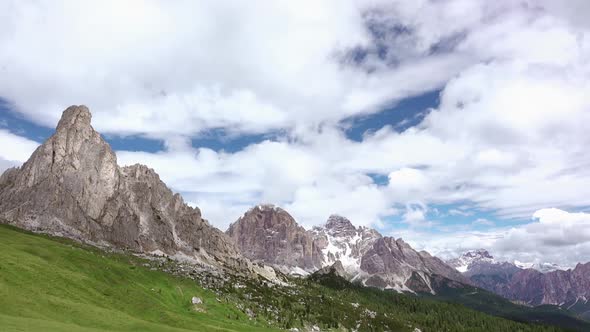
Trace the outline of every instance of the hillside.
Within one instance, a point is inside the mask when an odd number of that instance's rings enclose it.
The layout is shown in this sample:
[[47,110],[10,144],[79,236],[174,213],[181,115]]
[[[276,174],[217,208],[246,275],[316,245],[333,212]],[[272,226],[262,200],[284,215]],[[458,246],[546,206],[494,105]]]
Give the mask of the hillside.
[[[323,286],[310,280],[292,279],[291,287],[267,286],[236,279],[205,288],[189,278],[162,272],[157,269],[185,269],[169,261],[174,268],[123,253],[109,253],[67,240],[28,233],[2,224],[0,232],[0,324],[6,331],[138,331],[274,331],[281,327],[287,328],[317,325],[323,330],[340,326],[357,325],[359,331],[412,331],[417,326],[423,331],[437,331],[444,327],[448,331],[560,331],[556,328],[522,324],[476,312],[459,305],[443,303],[371,289],[337,289]],[[192,296],[200,297],[204,302],[195,309],[191,303]],[[199,280],[204,285],[206,277]],[[277,328],[268,328],[268,323]]]
[[[238,331],[267,330],[258,323],[249,321],[247,316],[236,308],[224,303],[218,303],[213,292],[204,290],[189,279],[175,277],[159,271],[153,271],[143,266],[141,260],[132,256],[109,253],[93,248],[79,245],[68,240],[48,238],[44,236],[28,234],[3,224],[0,228],[0,309],[0,325],[3,331],[181,331]],[[203,299],[205,314],[192,309],[191,299],[194,295]]]

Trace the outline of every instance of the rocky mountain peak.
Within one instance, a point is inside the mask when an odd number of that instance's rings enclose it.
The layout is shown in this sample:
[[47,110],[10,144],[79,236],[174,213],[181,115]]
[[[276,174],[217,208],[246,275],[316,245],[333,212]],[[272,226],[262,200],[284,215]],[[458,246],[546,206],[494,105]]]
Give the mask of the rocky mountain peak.
[[366,285],[384,288],[391,288],[400,291],[404,291],[415,288],[421,291],[425,290],[434,293],[435,291],[430,285],[430,276],[435,275],[443,276],[449,279],[469,284],[469,280],[439,259],[425,252],[417,252],[408,244],[401,239],[396,239],[392,237],[381,237],[375,241],[371,248],[363,255],[360,268],[370,276],[365,281]]
[[496,263],[493,257],[487,250],[483,249],[479,249],[475,250],[471,250],[464,253],[460,257],[449,260],[447,263],[459,271],[459,272],[464,273],[473,268],[477,265],[479,266],[483,264],[494,264]]
[[86,106],[82,105],[76,106],[74,105],[67,108],[62,114],[57,126],[57,131],[85,128],[90,127],[91,125],[92,114]]
[[356,233],[357,229],[352,223],[351,221],[344,217],[337,215],[331,215],[325,224],[324,228],[329,231],[333,234],[338,234],[344,236],[347,234],[352,234]]
[[431,276],[438,275],[453,280],[467,283],[470,281],[439,259],[423,251],[418,252],[400,238],[383,237],[376,230],[365,227],[356,227],[346,217],[331,215],[323,226],[306,231],[285,211],[274,206],[262,205],[250,209],[229,228],[227,233],[235,242],[246,257],[273,265],[290,274],[302,275],[317,271],[313,275],[320,275],[334,271],[339,275],[363,282],[367,285],[384,288],[392,288],[400,291],[411,291],[416,287],[416,291],[433,291],[430,282]]
[[[317,263],[317,251],[314,255],[313,237],[303,227],[299,226],[293,217],[283,209],[270,204],[263,204],[251,208],[235,222],[231,224],[226,233],[236,244],[244,255],[252,260],[265,262],[288,272],[289,268],[297,268],[307,271],[314,270]],[[296,273],[300,274],[301,270]]]
[[483,249],[476,249],[478,250],[474,250],[466,252],[463,256],[471,258],[482,258],[493,259],[493,255],[492,257],[487,250]]
[[0,219],[22,228],[73,238],[84,242],[132,250],[138,252],[165,255],[201,264],[245,270],[254,269],[249,261],[240,256],[237,249],[226,235],[208,224],[201,216],[200,211],[187,206],[178,194],[174,194],[160,179],[156,172],[146,166],[138,165],[119,167],[114,153],[109,145],[91,126],[92,115],[86,106],[71,106],[64,111],[54,134],[36,150],[22,167],[12,169],[0,178]]

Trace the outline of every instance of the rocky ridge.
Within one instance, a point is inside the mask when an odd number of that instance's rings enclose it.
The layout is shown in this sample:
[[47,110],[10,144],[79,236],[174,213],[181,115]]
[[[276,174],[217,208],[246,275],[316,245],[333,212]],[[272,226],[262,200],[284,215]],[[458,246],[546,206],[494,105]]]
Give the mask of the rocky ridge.
[[339,261],[347,273],[351,275],[356,275],[360,269],[362,256],[366,253],[377,240],[383,236],[375,230],[365,227],[355,227],[347,218],[337,215],[331,215],[323,226],[319,227],[314,227],[310,232],[312,235],[316,246],[321,252],[321,266],[324,267],[332,265]]
[[365,285],[383,288],[389,288],[399,291],[415,291],[428,292],[435,294],[436,290],[431,284],[432,276],[441,276],[456,281],[469,284],[469,280],[463,276],[456,270],[438,258],[430,255],[426,250],[418,252],[401,239],[395,239],[391,237],[384,237],[377,240],[373,245],[363,256],[361,264],[361,276]]
[[[469,278],[473,284],[502,296],[508,299],[530,305],[539,305],[546,304],[571,306],[582,303],[586,304],[590,298],[590,263],[578,264],[574,269],[562,270],[555,270],[551,268],[544,273],[527,265],[523,268],[513,263],[497,261],[485,250],[470,251],[458,258],[448,261],[449,265],[453,266],[463,273],[463,275]],[[553,263],[545,266],[556,267]]]
[[469,271],[473,268],[478,265],[485,264],[495,264],[496,262],[486,249],[479,249],[470,251],[469,251],[457,258],[453,259],[447,261],[448,264],[456,269],[461,273],[465,273]]
[[29,230],[67,237],[96,245],[130,250],[135,252],[169,256],[176,259],[221,268],[228,268],[247,273],[258,271],[263,274],[272,273],[266,269],[254,265],[240,255],[239,251],[229,238],[202,218],[200,209],[186,205],[181,196],[172,192],[153,170],[143,165],[118,167],[116,155],[100,135],[91,125],[91,113],[86,106],[71,106],[64,111],[54,134],[34,151],[29,160],[20,167],[6,170],[0,178],[0,218],[13,225]]
[[303,227],[299,226],[292,216],[281,208],[268,204],[266,205],[259,205],[249,210],[235,222],[230,225],[226,233],[237,245],[243,255],[252,260],[272,265],[286,273],[297,274],[305,274],[321,264],[319,260],[321,256],[311,236]]
[[463,283],[471,282],[441,260],[423,251],[417,252],[402,240],[383,236],[373,229],[362,227],[356,227],[347,219],[341,216],[331,215],[323,226],[307,231],[297,224],[294,218],[281,208],[270,205],[262,205],[251,209],[229,227],[226,233],[232,238],[245,256],[253,260],[272,265],[287,273],[299,275],[305,275],[321,270],[329,270],[333,267],[338,268],[340,274],[345,275],[351,280],[360,282],[368,286],[405,291],[424,291],[432,293],[437,292],[431,285],[431,277],[436,275]]

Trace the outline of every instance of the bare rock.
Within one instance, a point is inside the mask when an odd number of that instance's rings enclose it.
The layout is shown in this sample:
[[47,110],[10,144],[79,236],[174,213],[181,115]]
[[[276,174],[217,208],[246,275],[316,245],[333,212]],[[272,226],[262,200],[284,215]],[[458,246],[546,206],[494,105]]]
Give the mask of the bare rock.
[[314,275],[318,276],[319,275],[324,275],[331,274],[342,277],[346,279],[349,279],[350,277],[344,268],[341,262],[340,261],[336,261],[333,265],[324,267],[314,272]]
[[251,209],[229,227],[227,233],[234,241],[246,257],[281,268],[286,267],[293,274],[302,268],[315,276],[332,272],[350,280],[359,280],[370,286],[382,288],[391,288],[401,291],[435,292],[431,284],[434,274],[463,283],[471,283],[468,279],[441,260],[424,251],[418,252],[402,240],[389,237],[383,237],[375,230],[364,227],[355,227],[346,217],[331,215],[323,227],[314,227],[310,232],[299,226],[292,216],[282,209],[271,205],[261,205]]
[[142,165],[135,165],[122,168],[118,166],[115,153],[91,125],[91,113],[86,106],[72,106],[64,111],[54,134],[44,143],[36,149],[28,161],[20,167],[7,170],[0,178],[0,217],[9,223],[26,229],[74,238],[81,241],[137,251],[144,253],[157,253],[201,263],[227,266],[238,269],[249,269],[250,263],[239,255],[238,250],[225,234],[210,225],[201,216],[200,209],[187,206],[179,195],[172,192],[152,169]]
[[259,205],[249,210],[240,218],[230,226],[226,233],[230,236],[240,249],[243,255],[255,261],[259,261],[279,267],[296,267],[306,270],[314,270],[316,265],[314,263],[314,255],[317,256],[317,251],[314,245],[312,236],[303,228],[299,226],[291,215],[279,207],[271,205]]
[[579,300],[587,301],[590,297],[590,263],[579,264],[573,269],[567,271],[559,270],[546,273],[542,273],[533,269],[524,269],[514,274],[508,283],[504,294],[499,294],[511,299],[521,301],[531,305],[550,304],[558,305],[566,303],[573,303]]
[[367,285],[381,288],[391,288],[401,291],[411,290],[415,291],[435,293],[435,289],[431,286],[430,276],[435,275],[439,275],[449,279],[469,284],[470,281],[453,268],[448,265],[441,260],[424,251],[418,252],[401,239],[395,239],[391,237],[384,237],[377,240],[374,244],[372,248],[368,250],[362,258],[361,269],[365,274],[365,282]]
[[376,230],[365,227],[355,227],[349,219],[338,215],[331,215],[323,227],[314,227],[311,231],[314,238],[314,243],[317,248],[322,254],[319,260],[320,265],[324,267],[329,266],[340,260],[343,267],[349,275],[354,275],[358,273],[360,269],[361,258],[381,236]]

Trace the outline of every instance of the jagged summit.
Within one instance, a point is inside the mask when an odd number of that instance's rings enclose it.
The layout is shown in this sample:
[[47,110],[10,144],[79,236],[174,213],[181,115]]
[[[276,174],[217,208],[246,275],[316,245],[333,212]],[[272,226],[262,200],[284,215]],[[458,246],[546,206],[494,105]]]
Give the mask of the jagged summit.
[[83,105],[75,106],[77,105],[72,105],[65,110],[62,115],[58,123],[56,130],[58,131],[63,130],[67,130],[71,128],[80,128],[91,127],[91,123],[92,115],[90,111],[87,106]]
[[480,265],[485,263],[490,264],[495,264],[496,262],[494,258],[487,250],[483,249],[477,249],[475,250],[471,250],[466,252],[459,257],[454,259],[449,260],[447,263],[452,266],[460,272],[465,273],[476,265]]
[[230,225],[226,233],[234,242],[245,256],[255,261],[260,261],[272,265],[286,272],[295,267],[302,270],[296,270],[297,274],[303,271],[311,271],[317,266],[319,257],[318,252],[314,251],[313,240],[303,227],[299,226],[293,217],[286,211],[272,204],[262,204],[249,209],[246,213],[235,222]]
[[495,293],[509,299],[533,305],[549,304],[562,306],[568,308],[583,300],[590,298],[590,263],[577,265],[574,269],[562,270],[557,268],[556,264],[544,263],[529,263],[498,261],[485,249],[470,250],[457,258],[448,261],[447,263],[455,268],[472,281],[474,285]]
[[314,274],[319,275],[337,269],[337,274],[370,286],[394,289],[398,291],[435,291],[430,284],[431,276],[438,275],[465,283],[470,281],[439,259],[423,251],[417,252],[401,239],[384,237],[375,230],[367,227],[356,227],[347,218],[337,215],[331,215],[323,226],[317,226],[307,231],[297,224],[294,218],[284,210],[269,206],[258,205],[248,210],[244,215],[231,225],[227,232],[246,256],[252,259],[270,264],[287,273],[298,275]]
[[494,259],[493,258],[493,257],[487,250],[483,249],[478,249],[470,251],[469,251],[464,254],[465,257],[480,258]]
[[339,215],[332,214],[334,215],[330,215],[326,223],[325,222],[324,228],[334,233],[344,234],[345,233],[353,233],[357,231],[356,227],[352,223],[351,221],[346,218]]
[[248,268],[250,263],[241,257],[237,249],[225,234],[211,226],[202,218],[200,210],[186,205],[180,196],[172,192],[160,179],[155,171],[143,165],[119,167],[115,154],[109,145],[91,125],[92,115],[86,106],[71,106],[64,111],[54,134],[34,151],[29,160],[20,167],[7,170],[0,178],[0,219],[22,228],[73,238],[85,242],[148,253],[156,253],[209,265],[222,265],[234,268]]

